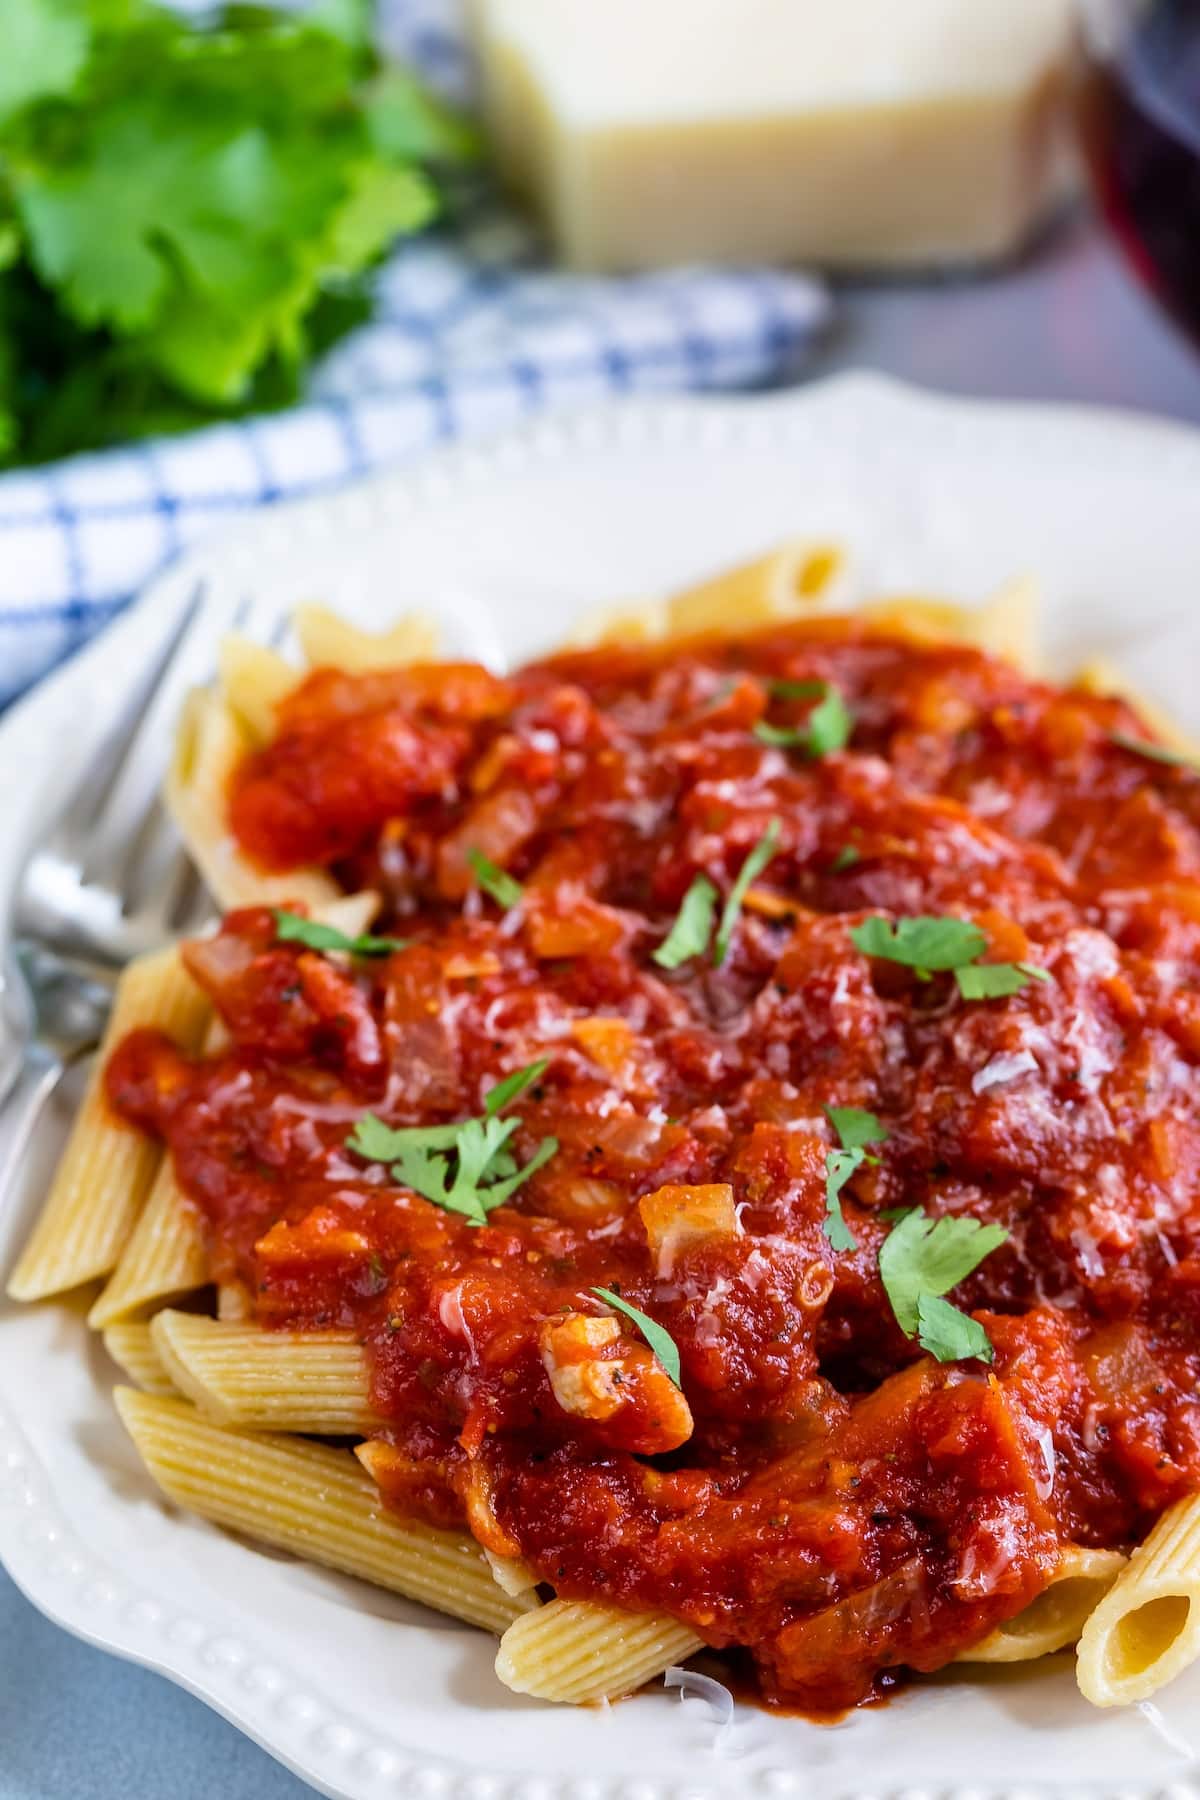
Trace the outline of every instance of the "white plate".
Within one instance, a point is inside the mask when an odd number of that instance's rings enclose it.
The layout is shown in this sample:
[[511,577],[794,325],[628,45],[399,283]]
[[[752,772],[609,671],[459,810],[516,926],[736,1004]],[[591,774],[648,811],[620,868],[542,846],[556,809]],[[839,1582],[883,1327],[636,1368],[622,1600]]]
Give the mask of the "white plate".
[[[263,516],[241,537],[187,559],[113,628],[0,724],[0,782],[5,783],[0,895],[20,864],[22,842],[85,763],[107,706],[172,608],[203,578],[215,634],[239,596],[254,594],[258,624],[315,595],[364,621],[383,622],[408,605],[444,612],[455,648],[506,661],[556,641],[587,606],[672,587],[800,532],[836,535],[854,546],[865,588],[935,589],[973,599],[1029,569],[1045,580],[1050,650],[1064,666],[1095,650],[1118,654],[1145,685],[1200,729],[1195,672],[1200,641],[1200,438],[1170,426],[1108,415],[935,401],[872,379],[853,378],[770,401],[646,404],[537,425],[484,448],[465,449],[342,495]],[[203,1697],[318,1788],[357,1800],[418,1796],[488,1800],[701,1800],[702,1796],[994,1795],[1195,1796],[1185,1739],[1199,1736],[1200,1677],[1179,1682],[1160,1701],[1166,1736],[1142,1715],[1093,1713],[1077,1696],[1069,1663],[941,1681],[830,1729],[743,1708],[719,1749],[703,1703],[656,1693],[606,1711],[561,1711],[509,1696],[493,1680],[487,1639],[368,1588],[247,1546],[163,1505],[142,1473],[106,1401],[114,1372],[75,1309],[0,1307],[0,1554],[36,1605],[80,1636],[159,1670]],[[0,1270],[8,1268],[44,1177],[45,1158],[29,1170],[27,1202],[0,1221]]]

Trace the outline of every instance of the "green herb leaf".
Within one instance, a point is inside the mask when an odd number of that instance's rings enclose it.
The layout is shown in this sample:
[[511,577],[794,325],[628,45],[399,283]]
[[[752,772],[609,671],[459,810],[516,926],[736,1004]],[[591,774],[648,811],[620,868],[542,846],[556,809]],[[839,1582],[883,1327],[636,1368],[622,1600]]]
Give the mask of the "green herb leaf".
[[544,1073],[550,1059],[542,1059],[508,1076],[485,1095],[485,1115],[443,1126],[389,1127],[372,1114],[362,1116],[347,1140],[347,1147],[367,1160],[388,1163],[393,1179],[444,1209],[464,1216],[471,1225],[479,1226],[558,1151],[557,1139],[545,1137],[526,1166],[518,1167],[509,1145],[520,1121],[496,1116]]
[[756,724],[752,733],[758,740],[773,747],[802,749],[806,754],[815,759],[845,748],[853,734],[854,720],[839,690],[828,683],[772,684],[772,692],[779,692],[782,686],[791,689],[790,697],[808,698],[813,687],[823,698],[804,724],[796,727],[778,727],[766,722]]
[[1009,1237],[1006,1228],[961,1216],[948,1216],[935,1220],[917,1207],[896,1224],[881,1247],[879,1255],[880,1274],[898,1324],[907,1336],[915,1336],[919,1326],[918,1302],[922,1296],[943,1297]]
[[827,1107],[826,1112],[839,1138],[841,1148],[828,1153],[826,1159],[826,1217],[823,1230],[836,1251],[853,1251],[858,1244],[845,1222],[841,1207],[841,1194],[847,1182],[866,1163],[876,1163],[878,1159],[868,1154],[867,1146],[887,1141],[888,1134],[875,1115],[860,1109]]
[[987,949],[987,937],[977,926],[957,918],[922,917],[902,917],[893,924],[881,917],[871,917],[850,931],[851,940],[862,953],[913,968],[920,978],[928,979],[930,972],[957,969],[974,961]]
[[713,962],[716,967],[722,966],[728,953],[733,933],[747,893],[755,880],[761,875],[776,853],[781,836],[781,821],[773,817],[759,842],[748,855],[736,879],[723,909],[714,944]]
[[296,942],[318,951],[340,951],[358,957],[371,957],[388,955],[406,948],[407,940],[392,937],[363,934],[352,938],[337,928],[278,909],[272,909],[276,924],[277,939],[281,942]]
[[1011,996],[1023,990],[1032,981],[1049,982],[1053,979],[1047,970],[1028,963],[1015,964],[999,963],[970,965],[955,970],[957,983],[963,998],[972,1001]]
[[855,866],[862,860],[861,854],[853,845],[845,845],[838,852],[833,862],[830,866],[830,873],[836,874],[841,873]]
[[1132,753],[1162,764],[1196,771],[1200,769],[1200,757],[1163,745],[1119,732],[1110,732],[1109,737],[1114,744]]
[[524,895],[520,882],[501,869],[480,851],[473,847],[466,850],[466,859],[473,872],[480,887],[503,908],[507,910],[518,905]]
[[485,1113],[490,1116],[496,1115],[527,1089],[539,1080],[549,1066],[549,1058],[542,1058],[511,1074],[489,1090],[484,1099]]
[[653,960],[661,967],[672,970],[705,950],[710,940],[718,895],[716,887],[704,874],[698,874],[689,887],[667,937],[653,953]]
[[842,750],[850,741],[854,728],[854,719],[837,687],[830,686],[825,699],[815,708],[808,721],[808,748],[810,756],[817,758]]
[[359,1119],[347,1140],[347,1147],[368,1161],[392,1162],[411,1149],[435,1151],[454,1149],[460,1128],[458,1124],[393,1128],[388,1126],[375,1115],[368,1113]]
[[44,457],[293,402],[312,358],[370,310],[369,271],[397,234],[423,228],[439,206],[427,169],[471,154],[476,136],[403,72],[384,69],[374,49],[370,0],[322,0],[303,11],[239,3],[189,9],[189,19],[154,0],[4,0],[0,8],[0,163],[4,171],[3,211],[18,228],[1,302],[6,356],[14,371],[0,414],[0,461]]
[[857,1249],[857,1242],[846,1223],[841,1206],[841,1193],[847,1182],[866,1160],[862,1151],[830,1150],[826,1157],[826,1216],[822,1226],[833,1249],[842,1253]]
[[664,1328],[612,1290],[604,1287],[592,1287],[591,1293],[630,1319],[637,1327],[676,1387],[681,1387],[681,1366],[679,1350],[668,1332]]
[[769,691],[772,696],[783,700],[800,701],[822,699],[828,691],[828,684],[822,680],[799,680],[775,679],[770,682]]
[[949,1302],[931,1294],[921,1294],[917,1301],[918,1323],[918,1340],[924,1349],[942,1363],[971,1358],[977,1358],[990,1365],[994,1360],[994,1348],[983,1326]]
[[888,1138],[888,1133],[876,1116],[869,1112],[858,1108],[828,1106],[825,1110],[844,1150],[865,1149],[869,1146],[886,1142]]

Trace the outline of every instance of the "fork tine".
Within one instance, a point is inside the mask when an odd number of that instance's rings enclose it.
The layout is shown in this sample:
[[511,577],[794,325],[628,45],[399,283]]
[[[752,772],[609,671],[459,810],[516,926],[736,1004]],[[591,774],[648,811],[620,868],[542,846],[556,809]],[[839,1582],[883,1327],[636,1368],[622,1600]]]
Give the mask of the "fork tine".
[[[188,611],[190,620],[167,663],[160,668],[158,679],[119,767],[88,831],[81,860],[83,880],[108,886],[129,901],[130,889],[148,892],[149,882],[138,879],[138,854],[155,821],[164,768],[164,748],[169,746],[183,700],[188,689],[211,676],[215,665],[215,623],[199,589]],[[232,623],[238,624],[244,605],[237,606]]]
[[48,840],[65,849],[72,840],[82,841],[118,778],[144,711],[196,616],[203,593],[198,587],[176,618],[146,669],[142,671],[90,760],[88,773],[58,818]]

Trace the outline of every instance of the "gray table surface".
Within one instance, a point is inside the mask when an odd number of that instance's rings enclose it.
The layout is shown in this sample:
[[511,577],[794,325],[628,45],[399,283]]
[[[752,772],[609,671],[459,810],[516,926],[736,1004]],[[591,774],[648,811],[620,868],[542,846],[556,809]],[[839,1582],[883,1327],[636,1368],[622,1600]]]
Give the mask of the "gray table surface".
[[[1200,359],[1155,312],[1096,229],[1079,217],[1019,266],[984,279],[906,286],[856,286],[842,292],[840,322],[813,373],[866,366],[956,394],[1090,403],[1160,412],[1200,424]],[[312,1791],[197,1701],[158,1677],[84,1646],[41,1619],[0,1572],[0,1800],[158,1800],[169,1792],[174,1800],[300,1800]]]

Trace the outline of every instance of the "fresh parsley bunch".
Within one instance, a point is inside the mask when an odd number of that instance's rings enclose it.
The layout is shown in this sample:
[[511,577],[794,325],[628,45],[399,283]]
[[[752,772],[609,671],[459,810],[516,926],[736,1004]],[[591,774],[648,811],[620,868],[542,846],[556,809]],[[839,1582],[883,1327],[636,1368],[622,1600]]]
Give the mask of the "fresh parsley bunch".
[[430,171],[474,154],[473,132],[401,70],[381,63],[373,47],[373,0],[317,0],[297,14],[262,5],[227,4],[190,23],[153,0],[2,0],[0,7],[0,463],[33,461],[292,401],[310,358],[370,311],[366,274],[395,237],[428,224],[439,204]]

